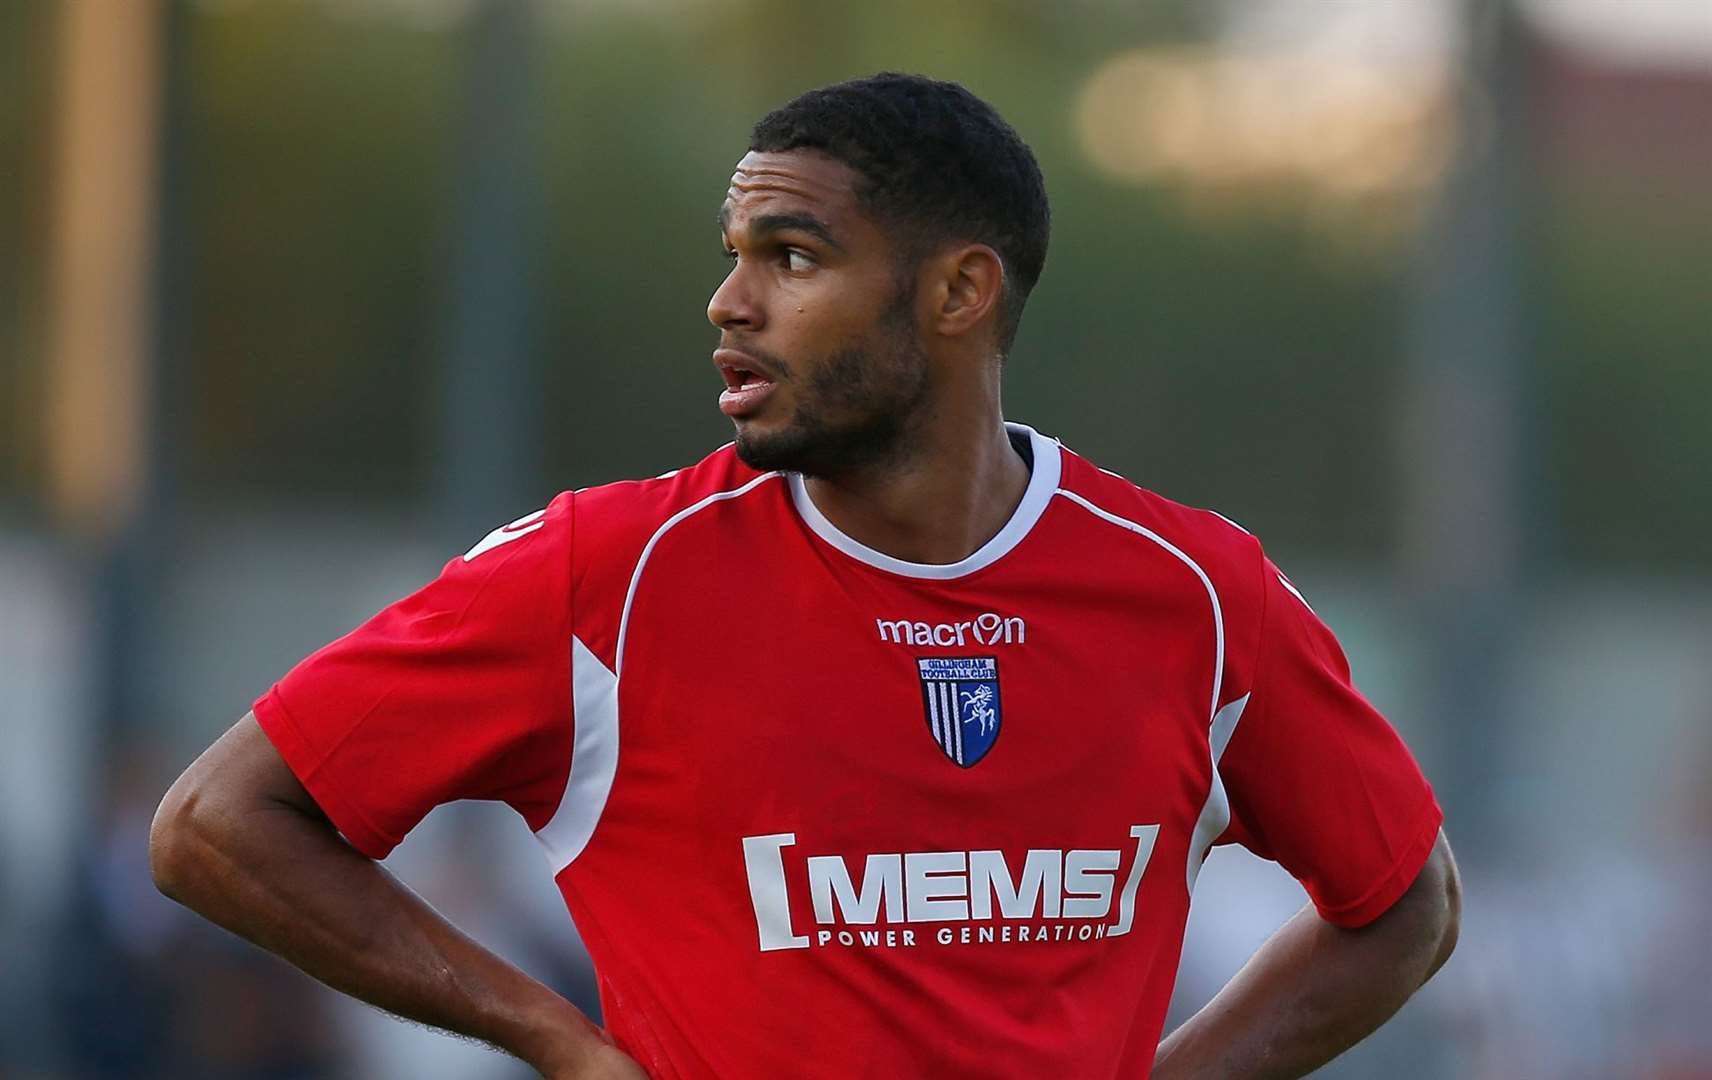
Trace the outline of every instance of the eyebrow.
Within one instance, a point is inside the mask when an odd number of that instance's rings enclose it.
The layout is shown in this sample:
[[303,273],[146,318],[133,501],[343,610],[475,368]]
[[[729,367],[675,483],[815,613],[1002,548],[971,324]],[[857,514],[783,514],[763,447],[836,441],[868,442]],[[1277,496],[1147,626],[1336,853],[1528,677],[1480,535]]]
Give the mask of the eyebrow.
[[[832,248],[843,252],[844,247],[834,236],[831,230],[823,221],[809,214],[777,213],[759,215],[748,219],[751,235],[758,237],[782,231],[800,231],[815,237]],[[730,214],[727,206],[721,206],[715,221],[723,232],[728,230]]]

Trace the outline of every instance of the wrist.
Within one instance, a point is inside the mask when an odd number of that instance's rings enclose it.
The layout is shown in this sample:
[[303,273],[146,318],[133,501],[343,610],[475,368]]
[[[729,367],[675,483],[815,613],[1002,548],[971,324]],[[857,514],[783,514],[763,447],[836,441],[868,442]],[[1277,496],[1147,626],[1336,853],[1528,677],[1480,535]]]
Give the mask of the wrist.
[[546,1076],[576,1075],[583,1064],[611,1043],[604,1031],[594,1025],[578,1009],[554,994],[551,1000],[534,1009],[524,1018],[520,1028],[507,1047],[516,1056]]

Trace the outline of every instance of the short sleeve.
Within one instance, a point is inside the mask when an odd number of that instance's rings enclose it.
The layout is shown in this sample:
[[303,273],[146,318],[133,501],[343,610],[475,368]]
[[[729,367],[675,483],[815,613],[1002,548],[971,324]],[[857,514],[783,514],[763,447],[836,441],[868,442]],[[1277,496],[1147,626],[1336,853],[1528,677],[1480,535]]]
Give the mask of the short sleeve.
[[1347,927],[1363,926],[1385,912],[1413,882],[1430,854],[1442,822],[1442,811],[1415,760],[1393,728],[1353,686],[1348,663],[1336,639],[1276,566],[1262,559],[1264,597],[1251,697],[1218,765],[1233,811],[1228,838],[1278,862],[1302,883],[1323,919]]
[[312,797],[350,842],[372,858],[384,858],[434,806],[461,799],[503,800],[537,830],[552,816],[567,777],[573,740],[570,683],[572,495],[566,492],[546,508],[493,531],[465,555],[448,562],[437,579],[301,661],[252,706],[261,727]]

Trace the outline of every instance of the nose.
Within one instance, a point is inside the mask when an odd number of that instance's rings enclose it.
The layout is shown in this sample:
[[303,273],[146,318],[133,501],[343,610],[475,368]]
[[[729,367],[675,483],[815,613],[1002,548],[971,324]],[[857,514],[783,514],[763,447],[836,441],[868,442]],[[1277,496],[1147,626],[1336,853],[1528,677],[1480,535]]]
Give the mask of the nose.
[[710,299],[707,311],[709,321],[721,330],[742,329],[753,331],[761,328],[763,321],[761,309],[752,292],[746,271],[741,261],[735,264]]

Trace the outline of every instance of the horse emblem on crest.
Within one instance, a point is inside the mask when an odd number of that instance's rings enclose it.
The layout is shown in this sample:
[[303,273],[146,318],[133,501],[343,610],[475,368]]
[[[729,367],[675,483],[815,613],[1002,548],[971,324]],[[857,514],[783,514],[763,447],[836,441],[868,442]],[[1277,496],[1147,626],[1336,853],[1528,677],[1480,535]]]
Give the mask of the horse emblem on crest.
[[990,705],[995,695],[990,685],[981,684],[971,691],[962,691],[960,695],[965,713],[963,724],[980,723],[980,734],[985,735],[990,733],[996,721],[997,711]]

